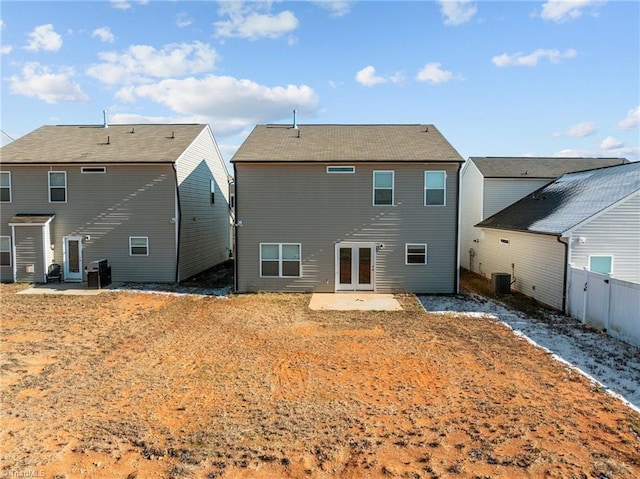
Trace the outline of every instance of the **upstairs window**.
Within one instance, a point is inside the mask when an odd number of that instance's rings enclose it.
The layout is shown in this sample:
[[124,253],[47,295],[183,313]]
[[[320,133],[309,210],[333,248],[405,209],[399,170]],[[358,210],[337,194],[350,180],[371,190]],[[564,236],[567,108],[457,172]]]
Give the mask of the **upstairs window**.
[[106,172],[106,167],[82,167],[81,169],[81,173],[86,174],[105,174]]
[[215,180],[210,180],[210,203],[213,205],[215,202]]
[[11,172],[0,172],[0,202],[11,202]]
[[8,236],[0,236],[0,266],[11,266],[11,238]]
[[48,171],[49,183],[49,202],[67,202],[67,176],[66,172]]
[[355,173],[355,166],[327,166],[326,171],[327,173],[334,174],[350,174]]
[[373,171],[373,205],[394,205],[394,171]]
[[446,175],[444,171],[425,171],[425,206],[438,205],[445,206]]

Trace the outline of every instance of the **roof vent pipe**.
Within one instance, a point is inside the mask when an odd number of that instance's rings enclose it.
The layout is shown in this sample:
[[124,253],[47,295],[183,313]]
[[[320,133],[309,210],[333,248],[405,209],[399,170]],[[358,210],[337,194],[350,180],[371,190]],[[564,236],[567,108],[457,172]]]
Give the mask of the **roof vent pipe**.
[[103,128],[107,128],[109,127],[108,122],[107,111],[105,110],[103,110]]
[[298,129],[296,118],[296,113],[297,113],[295,109],[293,111],[293,122],[292,129]]

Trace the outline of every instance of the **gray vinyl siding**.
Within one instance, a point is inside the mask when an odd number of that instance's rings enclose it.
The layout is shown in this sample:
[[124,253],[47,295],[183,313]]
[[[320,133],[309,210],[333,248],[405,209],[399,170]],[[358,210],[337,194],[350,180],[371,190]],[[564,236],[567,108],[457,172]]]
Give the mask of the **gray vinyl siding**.
[[[176,243],[175,225],[171,224],[171,218],[175,216],[176,180],[172,165],[135,165],[106,165],[106,174],[81,174],[81,167],[87,165],[56,165],[53,170],[67,172],[67,203],[49,203],[48,198],[48,166],[7,166],[2,169],[11,171],[12,181],[12,203],[2,203],[0,234],[11,236],[9,221],[15,214],[56,214],[50,225],[51,242],[53,249],[51,261],[63,264],[63,236],[76,235],[84,237],[82,246],[83,268],[91,261],[106,258],[112,267],[113,281],[155,281],[170,282],[175,281],[176,261],[175,257]],[[148,236],[150,256],[129,256],[129,236]],[[7,280],[3,267],[2,280]],[[16,230],[25,229],[17,226]]]
[[473,226],[482,220],[483,187],[484,185],[482,175],[476,166],[472,161],[468,161],[463,168],[461,175],[461,230],[460,257],[461,267],[471,270],[475,259],[470,258],[469,250],[473,248],[477,252],[476,244],[473,241],[479,233]]
[[[37,226],[23,226],[15,228],[15,241],[14,250],[18,259],[15,263],[16,279],[17,282],[44,282],[45,268],[43,260],[44,242],[43,227],[39,225]],[[29,266],[33,266],[33,272],[26,271]]]
[[[629,282],[640,283],[640,194],[636,194],[630,198],[575,230],[571,236],[571,256],[570,261],[573,267],[581,269],[589,266],[589,255],[613,255],[613,277]],[[581,236],[585,240],[582,245],[578,240]]]
[[[493,273],[510,273],[514,282],[512,288],[545,304],[557,309],[563,309],[565,250],[563,245],[554,236],[488,229],[483,229],[480,239],[482,261],[478,265],[479,273],[490,279]],[[500,238],[509,239],[509,245],[501,244]]]
[[[229,176],[209,128],[205,128],[178,160],[175,164],[179,188],[180,211],[179,269],[178,280],[184,280],[228,259],[230,255],[229,194]],[[215,180],[215,201],[212,206],[210,199],[210,180]]]
[[527,179],[507,178],[509,179],[485,178],[483,205],[483,215],[480,221],[491,216],[519,200],[530,193],[550,183],[554,179]]
[[[241,292],[270,291],[300,291],[333,292],[335,288],[335,246],[337,242],[367,242],[385,245],[375,253],[375,289],[380,292],[452,293],[455,289],[456,276],[458,163],[411,164],[407,163],[356,163],[354,174],[326,174],[326,167],[332,163],[288,164],[236,163],[236,216],[243,226],[237,229],[237,289]],[[260,243],[301,243],[302,273],[300,278],[260,278]],[[394,206],[373,206],[373,170],[391,170],[395,171]],[[446,172],[446,206],[424,206],[424,174],[425,170]],[[428,247],[428,265],[405,265],[405,243],[426,243]]]

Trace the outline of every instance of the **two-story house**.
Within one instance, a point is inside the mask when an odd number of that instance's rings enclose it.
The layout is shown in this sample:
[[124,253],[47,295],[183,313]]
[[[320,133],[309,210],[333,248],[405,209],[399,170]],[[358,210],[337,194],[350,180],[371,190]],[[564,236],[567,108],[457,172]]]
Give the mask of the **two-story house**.
[[459,173],[463,159],[434,125],[409,125],[297,125],[257,125],[233,157],[236,199],[235,289],[239,292],[272,291],[334,292],[349,291],[452,293],[458,290],[458,264],[457,257]]
[[0,277],[2,281],[44,282],[49,265],[56,263],[62,265],[64,281],[77,282],[86,281],[85,266],[92,261],[107,259],[111,267],[113,281],[172,282],[184,280],[229,258],[231,249],[229,227],[229,175],[209,126],[202,124],[147,124],[107,125],[44,126],[0,148]]
[[634,283],[640,283],[640,163],[634,162],[614,166],[565,174],[548,185],[538,189],[506,208],[477,224],[484,250],[483,271],[487,276],[499,272],[511,273],[512,288],[543,303],[561,310],[566,310],[568,271],[570,267],[583,268]]
[[482,267],[484,259],[484,244],[480,237],[481,232],[475,225],[534,191],[550,183],[563,174],[626,163],[626,158],[594,158],[546,157],[471,157],[465,162],[461,174],[461,228],[460,249],[461,267],[479,273],[487,273]]

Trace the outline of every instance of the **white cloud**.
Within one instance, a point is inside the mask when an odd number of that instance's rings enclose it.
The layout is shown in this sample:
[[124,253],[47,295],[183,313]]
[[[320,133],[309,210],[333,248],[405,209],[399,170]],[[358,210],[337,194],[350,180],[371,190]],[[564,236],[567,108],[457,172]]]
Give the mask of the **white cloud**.
[[184,28],[191,25],[192,23],[192,18],[185,12],[181,12],[177,14],[176,19],[176,25],[181,28]]
[[640,161],[640,147],[627,147],[623,142],[612,137],[608,137],[603,140],[599,146],[591,149],[565,149],[555,153],[551,156],[560,157],[606,157],[625,158],[631,161]]
[[[218,14],[229,16],[229,20],[214,22],[216,36],[226,38],[245,38],[253,40],[264,37],[269,38],[278,38],[291,32],[298,27],[298,20],[291,11],[286,10],[274,15],[269,12],[272,2],[255,3],[248,5],[243,2],[221,2]],[[266,9],[265,13],[261,12]]]
[[318,98],[313,89],[305,85],[289,85],[281,87],[268,87],[246,79],[238,79],[227,76],[208,75],[203,78],[167,79],[156,83],[123,88],[117,95],[118,99],[130,101],[143,98],[166,106],[179,115],[195,118],[205,118],[228,123],[227,128],[239,130],[251,124],[267,122],[290,116],[292,110],[296,109],[300,114],[311,113],[317,108]]
[[11,53],[13,47],[10,45],[4,45],[0,46],[0,54],[4,55],[7,54]]
[[51,72],[48,67],[43,66],[36,62],[30,62],[23,67],[22,76],[13,76],[9,78],[10,92],[30,97],[34,97],[51,104],[62,102],[84,103],[88,102],[89,98],[82,90],[78,83],[72,82],[72,78],[75,74],[74,70],[70,68],[64,68],[55,73]]
[[597,128],[594,122],[583,122],[571,126],[562,132],[553,135],[557,137],[561,136],[578,137],[584,137],[592,135],[597,132]]
[[62,45],[62,38],[59,34],[55,32],[52,24],[47,24],[45,25],[37,26],[33,31],[28,34],[30,40],[25,49],[31,51],[38,51],[42,50],[49,51],[58,51]]
[[569,49],[562,52],[555,49],[536,49],[533,53],[526,55],[519,53],[511,55],[505,53],[501,55],[492,57],[492,61],[497,67],[514,66],[536,66],[540,60],[545,59],[549,60],[552,63],[558,63],[565,59],[575,58],[577,55],[577,51],[573,49]]
[[356,73],[355,77],[357,82],[365,86],[373,86],[377,84],[385,83],[388,81],[386,78],[376,75],[376,69],[372,66],[367,66]]
[[348,1],[330,0],[320,0],[312,2],[320,7],[328,10],[333,17],[341,17],[346,15],[350,12],[352,7],[354,4],[353,0]]
[[[118,9],[124,10],[128,10],[132,8],[131,2],[127,0],[110,0],[111,4],[112,7]],[[147,5],[149,2],[149,0],[138,0],[135,2],[141,5]]]
[[471,3],[471,0],[438,0],[442,14],[444,15],[445,19],[444,24],[456,26],[468,22],[477,12],[477,8],[475,4]]
[[95,29],[92,33],[92,37],[98,37],[101,41],[105,42],[112,43],[114,42],[115,38],[109,27],[100,27],[102,28]]
[[589,9],[596,14],[598,8],[606,2],[599,0],[548,0],[543,6],[541,14],[541,19],[553,21],[560,23],[578,18],[580,17],[585,10]]
[[113,8],[124,10],[130,9],[131,8],[131,4],[126,0],[111,0],[111,4]]
[[628,111],[626,118],[618,123],[618,127],[624,129],[629,129],[634,128],[640,126],[640,106],[632,109]]
[[103,52],[98,55],[104,63],[90,66],[87,71],[88,75],[110,84],[147,82],[154,78],[178,77],[212,70],[218,57],[216,50],[209,45],[197,41],[191,44],[177,44],[165,45],[160,51],[149,45],[131,45],[124,53],[110,52]]
[[416,77],[417,81],[423,81],[430,82],[435,84],[447,82],[453,78],[453,73],[449,71],[443,70],[440,68],[442,64],[438,63],[428,63],[419,71]]
[[620,148],[624,146],[624,142],[621,141],[613,137],[609,136],[608,135],[601,143],[600,148],[603,150],[611,150]]

